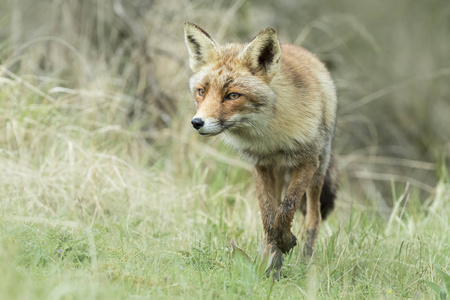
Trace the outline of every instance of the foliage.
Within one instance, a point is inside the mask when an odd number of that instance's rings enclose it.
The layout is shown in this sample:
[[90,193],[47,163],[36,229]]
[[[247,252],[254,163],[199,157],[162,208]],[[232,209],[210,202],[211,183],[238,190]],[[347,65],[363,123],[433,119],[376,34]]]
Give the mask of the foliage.
[[[0,299],[44,299],[205,298],[386,299],[429,298],[439,285],[439,294],[448,281],[444,270],[449,270],[450,186],[448,174],[449,96],[448,27],[450,5],[446,2],[380,1],[368,4],[342,0],[327,4],[316,1],[151,1],[74,1],[22,1],[0,1],[0,248]],[[181,23],[188,20],[200,24],[221,42],[232,40],[247,41],[263,27],[274,26],[282,41],[305,45],[327,63],[337,84],[341,101],[335,150],[341,166],[341,186],[336,210],[323,225],[316,251],[311,262],[304,262],[297,248],[284,260],[283,277],[277,283],[260,277],[260,262],[240,265],[233,260],[229,240],[235,236],[252,257],[257,257],[258,246],[263,237],[250,168],[216,139],[199,138],[188,124],[195,108],[186,85],[189,73]],[[297,216],[294,232],[301,242],[303,217]]]

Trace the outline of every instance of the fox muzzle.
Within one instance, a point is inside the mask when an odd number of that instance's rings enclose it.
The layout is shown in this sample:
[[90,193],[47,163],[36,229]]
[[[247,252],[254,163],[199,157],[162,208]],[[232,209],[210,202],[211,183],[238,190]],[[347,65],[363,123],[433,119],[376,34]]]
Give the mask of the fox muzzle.
[[194,117],[191,122],[191,123],[195,129],[196,129],[199,134],[204,135],[210,136],[219,134],[220,133],[224,130],[224,126],[223,125],[219,120],[212,118],[203,118],[198,116],[194,116]]
[[194,118],[191,122],[191,123],[196,130],[199,130],[202,126],[203,128],[204,122],[201,118]]

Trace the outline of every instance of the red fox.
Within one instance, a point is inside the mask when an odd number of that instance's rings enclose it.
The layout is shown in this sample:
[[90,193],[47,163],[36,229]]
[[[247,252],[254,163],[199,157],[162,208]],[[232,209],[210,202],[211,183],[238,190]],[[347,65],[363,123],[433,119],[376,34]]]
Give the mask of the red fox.
[[306,217],[306,238],[303,250],[306,256],[311,257],[321,222],[333,208],[337,190],[336,171],[331,154],[331,148],[336,122],[337,99],[335,86],[328,71],[315,55],[300,47],[287,44],[280,45],[276,32],[271,28],[264,29],[248,44],[231,43],[221,46],[202,29],[195,24],[185,23],[185,39],[189,53],[190,67],[194,73],[189,82],[190,89],[195,99],[197,110],[191,123],[198,133],[205,136],[222,135],[226,143],[236,150],[243,158],[254,165],[254,177],[266,240],[275,256],[270,269],[278,277],[282,264],[282,254],[288,253],[297,243],[297,238],[290,232],[295,211],[300,210]]

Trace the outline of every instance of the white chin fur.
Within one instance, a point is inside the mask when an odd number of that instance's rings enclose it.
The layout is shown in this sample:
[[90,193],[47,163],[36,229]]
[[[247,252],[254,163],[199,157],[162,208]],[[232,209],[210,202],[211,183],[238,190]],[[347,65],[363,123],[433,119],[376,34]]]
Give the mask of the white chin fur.
[[197,130],[199,134],[209,136],[216,135],[222,132],[224,128],[220,124],[218,120],[210,118],[206,119],[203,119],[205,123],[201,128]]

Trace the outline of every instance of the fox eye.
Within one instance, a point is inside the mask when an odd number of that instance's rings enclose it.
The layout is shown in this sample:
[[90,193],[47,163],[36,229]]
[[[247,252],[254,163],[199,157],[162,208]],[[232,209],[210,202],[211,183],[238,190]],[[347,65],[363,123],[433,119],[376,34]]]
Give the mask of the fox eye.
[[226,95],[225,99],[228,100],[234,100],[238,99],[241,95],[242,94],[236,93],[231,93],[227,95]]
[[198,94],[200,97],[204,97],[205,93],[205,90],[203,89],[198,89]]

